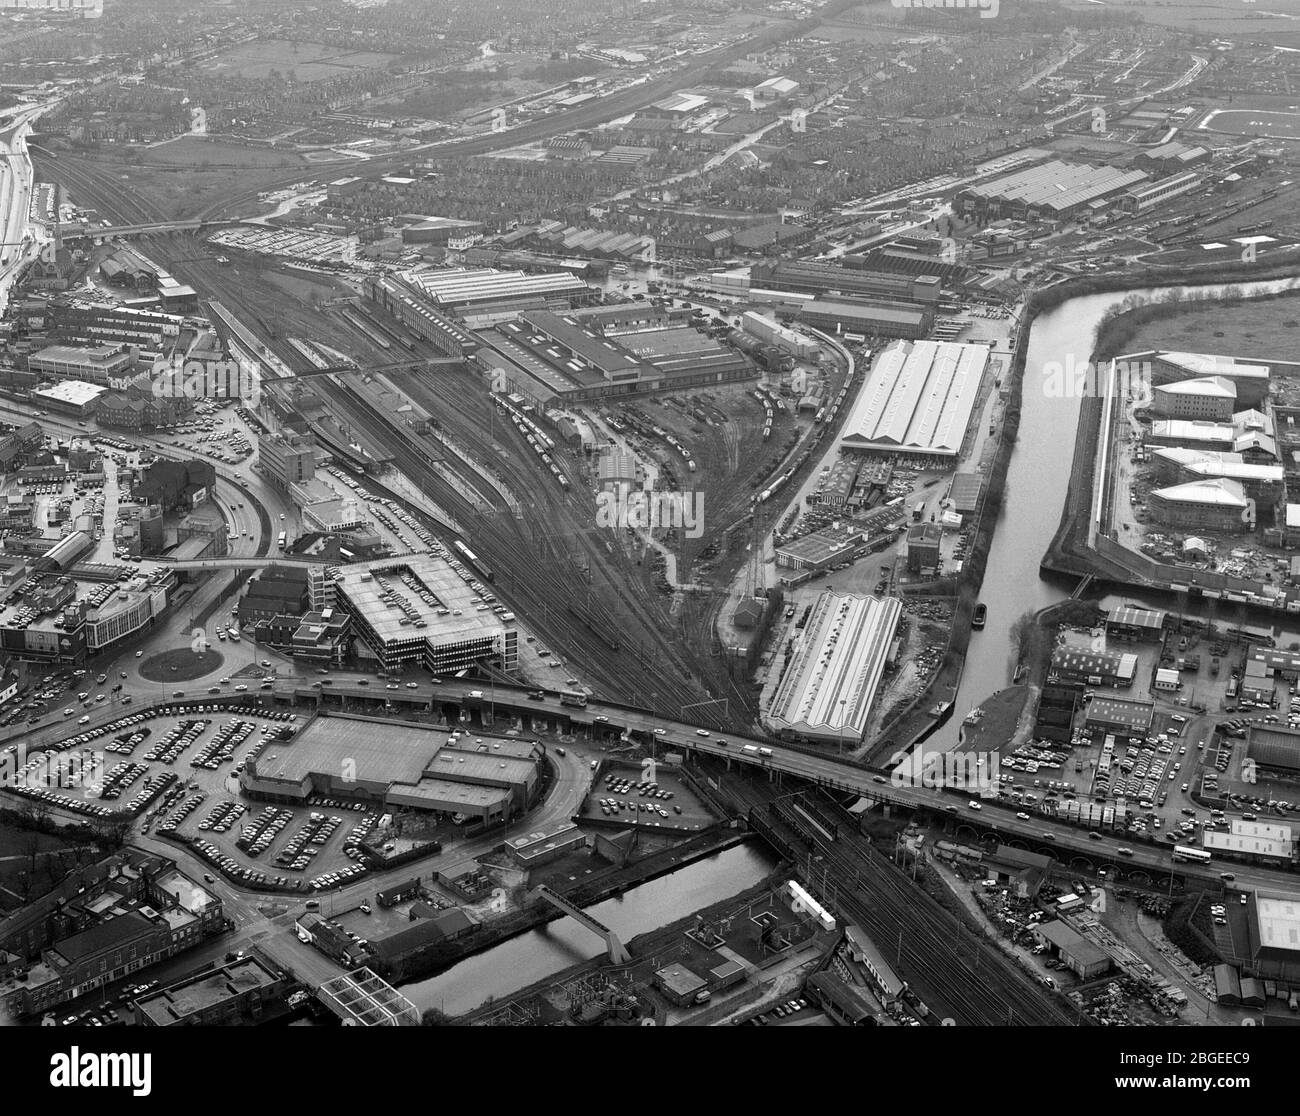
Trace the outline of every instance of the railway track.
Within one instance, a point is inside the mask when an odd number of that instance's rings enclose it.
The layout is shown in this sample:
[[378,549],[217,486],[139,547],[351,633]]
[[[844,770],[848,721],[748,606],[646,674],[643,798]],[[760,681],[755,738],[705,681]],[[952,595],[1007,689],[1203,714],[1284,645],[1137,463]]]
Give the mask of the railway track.
[[1055,996],[1045,992],[997,950],[929,896],[858,833],[854,819],[824,795],[779,798],[758,809],[795,836],[808,854],[806,865],[810,881],[832,890],[833,900],[858,922],[882,951],[897,958],[901,977],[926,990],[922,997],[932,1007],[941,1004],[959,1021],[975,1025],[1063,1026],[1079,1024],[1083,1018]]
[[[473,544],[508,581],[507,594],[542,636],[565,650],[610,695],[674,715],[684,706],[725,695],[735,709],[748,712],[754,697],[735,683],[722,663],[710,655],[713,605],[702,619],[689,601],[677,626],[645,583],[615,566],[613,548],[592,537],[591,515],[580,515],[549,480],[541,485],[534,462],[505,455],[497,459],[508,484],[536,494],[529,521],[555,527],[553,531],[508,528],[470,505],[436,472],[402,448],[398,464],[413,480],[427,484],[432,496],[471,531]],[[355,352],[360,331],[315,312],[310,315],[277,290],[275,301],[260,300],[256,287],[202,256],[201,241],[192,235],[164,235],[146,238],[141,250],[212,298],[218,298],[242,319],[263,323],[263,313],[276,317],[276,334],[321,337],[322,316],[338,333],[320,339]],[[490,426],[490,406],[480,391],[467,391],[464,379],[454,375],[417,378],[435,413],[464,440],[483,439]],[[101,184],[64,157],[54,169],[81,203],[99,206],[102,216],[126,224],[158,219],[133,197],[106,197]],[[622,653],[595,646],[588,630],[567,612],[573,601],[620,628]],[[360,429],[387,447],[395,441],[387,431],[349,407]],[[440,356],[427,342],[408,342],[400,329],[385,330],[419,357]],[[361,362],[388,363],[392,355],[368,337]],[[346,402],[326,377],[314,377],[311,384],[329,401],[342,405]],[[293,367],[301,363],[274,337],[268,346]],[[736,721],[710,712],[701,721],[721,728]],[[583,562],[587,576],[579,576],[575,561]]]

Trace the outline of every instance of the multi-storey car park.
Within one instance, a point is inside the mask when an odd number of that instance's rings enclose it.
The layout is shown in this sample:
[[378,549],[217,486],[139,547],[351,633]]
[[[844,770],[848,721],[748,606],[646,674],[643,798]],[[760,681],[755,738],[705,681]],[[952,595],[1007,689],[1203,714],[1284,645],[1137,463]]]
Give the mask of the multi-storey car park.
[[340,567],[335,585],[339,606],[352,615],[357,633],[386,669],[399,669],[406,664],[419,664],[437,676],[476,665],[481,660],[492,660],[503,670],[515,670],[518,664],[518,633],[511,614],[501,605],[488,602],[473,588],[474,576],[459,574],[437,554],[418,554]]

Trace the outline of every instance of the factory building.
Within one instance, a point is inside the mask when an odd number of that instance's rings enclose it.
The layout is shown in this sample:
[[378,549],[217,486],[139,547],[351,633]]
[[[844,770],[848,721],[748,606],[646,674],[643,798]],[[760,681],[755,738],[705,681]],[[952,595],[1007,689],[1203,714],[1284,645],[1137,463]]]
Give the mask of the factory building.
[[1138,658],[1135,654],[1109,651],[1095,651],[1087,648],[1065,645],[1057,648],[1052,657],[1049,679],[1061,682],[1120,688],[1127,688],[1132,685],[1136,676]]
[[478,338],[454,319],[433,306],[422,290],[405,278],[391,275],[367,278],[363,287],[368,298],[422,339],[431,343],[444,355],[464,359],[470,358],[479,348]]
[[1182,529],[1205,530],[1222,533],[1243,533],[1255,526],[1250,514],[1252,506],[1240,482],[1227,479],[1215,479],[1182,484],[1155,490],[1150,493],[1149,504],[1153,517],[1160,523]]
[[808,325],[836,334],[843,332],[856,332],[879,337],[917,340],[926,336],[934,326],[934,308],[917,304],[882,300],[855,300],[828,297],[808,300],[802,303],[797,314],[798,320]]
[[1162,610],[1151,610],[1125,605],[1112,610],[1106,620],[1106,636],[1133,642],[1149,640],[1160,641],[1168,614]]
[[1047,946],[1051,954],[1060,958],[1063,964],[1082,980],[1090,980],[1105,974],[1111,967],[1111,957],[1099,946],[1085,938],[1062,920],[1052,920],[1039,923],[1033,930],[1033,935],[1038,944]]
[[529,310],[542,310],[562,312],[590,301],[592,289],[569,271],[546,272],[531,274],[520,271],[502,271],[489,268],[475,269],[451,268],[409,273],[404,277],[408,284],[422,292],[435,310],[455,317],[472,330],[512,319]]
[[990,358],[987,346],[928,341],[897,343],[880,354],[841,431],[841,448],[954,459],[960,451]]
[[1252,965],[1259,974],[1266,978],[1286,980],[1293,982],[1300,981],[1300,894],[1286,892],[1257,890],[1253,896],[1253,917],[1248,919],[1247,930]]
[[[1253,763],[1260,774],[1269,775],[1285,779],[1295,779],[1300,776],[1300,731],[1281,725],[1252,724],[1248,729],[1246,756]],[[1269,682],[1268,689],[1271,695],[1273,685]]]
[[901,602],[895,598],[862,597],[825,591],[816,600],[801,638],[772,697],[766,719],[779,734],[825,743],[844,741],[857,745],[862,739],[878,687],[882,679],[901,612]]
[[409,664],[419,665],[434,674],[445,675],[486,660],[509,672],[518,666],[518,632],[510,622],[500,617],[443,558],[433,554],[415,554],[340,567],[336,585],[338,606],[351,615],[357,634],[386,670],[399,670]]
[[757,288],[810,293],[820,295],[832,292],[847,298],[880,299],[890,302],[933,304],[938,302],[941,294],[942,280],[937,270],[932,274],[904,275],[892,274],[844,264],[798,260],[782,260],[773,262],[764,261],[753,264],[750,274],[750,284]]
[[126,345],[103,344],[92,347],[51,345],[27,357],[29,370],[42,376],[54,379],[82,381],[103,386],[124,387],[135,370],[136,354]]
[[1193,378],[1153,387],[1152,414],[1161,418],[1202,420],[1214,422],[1231,422],[1236,406],[1236,386],[1226,377],[1213,376]]
[[856,557],[864,548],[867,541],[867,532],[859,525],[850,522],[842,523],[837,522],[804,536],[778,546],[775,552],[776,566],[796,570],[822,570]]
[[958,192],[956,200],[958,212],[986,217],[1008,217],[1024,220],[1042,219],[1064,221],[1081,216],[1094,201],[1112,199],[1147,181],[1150,176],[1144,171],[1051,160],[1041,164],[1012,172],[989,181],[968,185]]
[[1122,211],[1129,214],[1140,214],[1184,194],[1191,192],[1201,185],[1202,176],[1194,172],[1187,171],[1169,176],[1150,183],[1145,183],[1127,191],[1120,198],[1118,204]]
[[793,355],[799,361],[815,363],[820,359],[821,351],[817,343],[812,339],[778,324],[775,320],[753,311],[748,311],[741,316],[741,329],[746,332]]

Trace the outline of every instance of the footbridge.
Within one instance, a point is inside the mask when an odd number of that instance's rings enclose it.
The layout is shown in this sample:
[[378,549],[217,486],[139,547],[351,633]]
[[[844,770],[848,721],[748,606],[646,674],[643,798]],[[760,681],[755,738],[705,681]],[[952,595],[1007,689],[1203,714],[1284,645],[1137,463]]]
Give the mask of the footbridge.
[[69,239],[76,235],[97,239],[124,238],[146,235],[177,232],[192,232],[208,229],[236,226],[244,223],[242,219],[189,219],[191,220],[164,221],[130,225],[120,225],[101,227],[87,227],[83,233],[64,233]]
[[581,925],[604,940],[609,960],[615,964],[624,964],[631,960],[631,956],[615,932],[574,905],[545,885],[537,887],[535,894],[568,915]]
[[197,571],[209,571],[259,569],[271,566],[281,566],[305,568],[323,568],[334,563],[319,560],[287,558],[278,556],[255,556],[251,556],[182,560],[172,560],[165,557],[159,557],[153,560],[169,569]]

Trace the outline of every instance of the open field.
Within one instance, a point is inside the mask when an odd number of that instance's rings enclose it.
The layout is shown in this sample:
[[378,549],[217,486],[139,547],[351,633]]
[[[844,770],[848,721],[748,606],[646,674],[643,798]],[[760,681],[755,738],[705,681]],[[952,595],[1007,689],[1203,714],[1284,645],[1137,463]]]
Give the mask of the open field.
[[[1300,47],[1300,0],[1270,0],[1263,10],[1230,3],[1207,3],[1190,0],[1162,5],[1153,4],[1148,0],[1111,0],[1108,8],[1119,13],[1137,12],[1144,22],[1152,25],[1181,28],[1198,35],[1224,37],[1237,41],[1265,42],[1274,46]],[[1089,5],[1079,3],[1080,10],[1091,10]]]
[[1290,111],[1264,110],[1254,108],[1215,110],[1196,131],[1220,132],[1249,137],[1264,137],[1289,140],[1300,140],[1300,112]]
[[1186,309],[1176,315],[1145,323],[1125,346],[1126,351],[1142,351],[1153,348],[1290,360],[1300,339],[1300,294],[1290,293],[1275,299],[1255,299],[1226,307],[1220,302],[1189,302],[1182,304]]
[[243,44],[218,56],[204,65],[205,70],[224,76],[258,80],[267,78],[273,70],[301,82],[311,82],[342,75],[350,71],[379,68],[396,59],[397,55],[369,52],[342,51],[335,47],[319,44],[272,40]]
[[214,166],[230,166],[242,168],[275,167],[280,169],[301,165],[300,159],[294,154],[282,151],[244,146],[195,136],[183,136],[175,140],[151,146],[141,151],[143,162],[147,165],[191,167],[207,164]]

